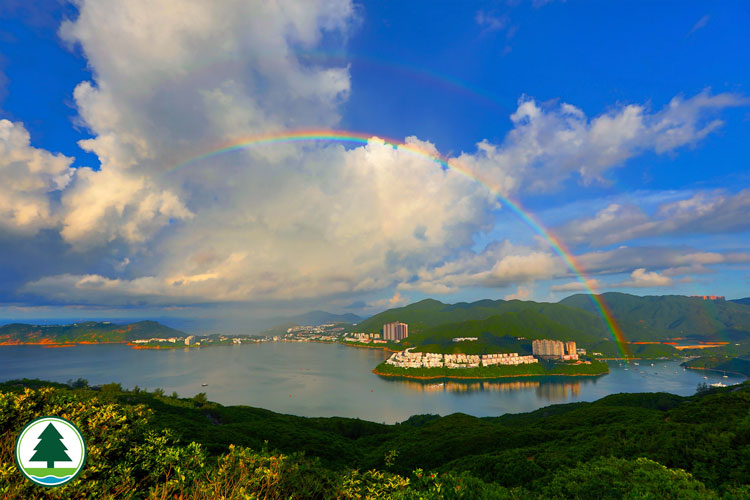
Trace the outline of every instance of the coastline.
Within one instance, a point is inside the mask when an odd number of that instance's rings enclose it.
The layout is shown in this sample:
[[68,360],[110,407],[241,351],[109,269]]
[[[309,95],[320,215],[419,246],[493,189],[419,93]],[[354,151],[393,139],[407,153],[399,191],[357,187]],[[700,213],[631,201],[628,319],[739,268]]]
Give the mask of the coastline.
[[108,344],[127,344],[129,341],[99,341],[95,342],[89,341],[75,341],[73,342],[0,342],[0,347],[7,346],[15,346],[32,345],[52,348],[61,347],[71,347],[77,345],[85,345]]
[[[401,351],[390,349],[389,347],[385,346],[365,345],[346,342],[329,342],[332,343],[336,343],[347,346],[352,347],[365,348],[374,349],[378,349],[389,352],[399,352]],[[319,340],[315,342],[320,342]]]
[[750,376],[742,373],[726,370],[722,370],[713,368],[697,367],[684,366],[684,368],[692,370],[712,371],[714,372],[727,374],[727,373],[743,377],[747,380],[750,380]]
[[563,377],[597,377],[608,374],[609,371],[593,374],[582,374],[584,373],[570,374],[561,373],[521,374],[495,375],[487,376],[437,375],[432,375],[428,376],[422,375],[413,375],[382,372],[376,367],[371,372],[377,375],[392,378],[400,378],[420,380],[489,380],[509,378],[544,377],[556,376]]

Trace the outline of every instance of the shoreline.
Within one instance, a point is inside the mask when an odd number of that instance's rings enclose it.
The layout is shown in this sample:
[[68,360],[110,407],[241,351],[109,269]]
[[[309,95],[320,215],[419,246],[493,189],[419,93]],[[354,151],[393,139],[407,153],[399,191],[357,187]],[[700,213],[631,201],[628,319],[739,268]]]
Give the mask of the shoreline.
[[394,350],[389,348],[385,346],[381,347],[382,346],[374,346],[357,344],[344,342],[329,342],[331,343],[335,343],[348,346],[351,347],[355,347],[373,349],[378,349],[389,352],[399,352],[401,351]]
[[569,377],[597,377],[608,374],[610,372],[605,372],[597,374],[562,374],[558,373],[542,374],[518,374],[508,375],[484,376],[477,376],[443,375],[428,376],[410,375],[387,373],[381,372],[376,368],[371,372],[380,376],[394,378],[400,378],[422,380],[435,380],[439,379],[448,380],[491,380],[505,378],[518,378],[537,377],[539,378],[552,376]]
[[127,344],[129,341],[103,341],[99,342],[83,341],[76,341],[74,342],[4,342],[0,343],[0,347],[9,346],[19,346],[30,345],[46,347],[71,347],[77,345],[86,345],[109,344]]
[[719,373],[730,374],[743,377],[747,380],[750,380],[750,376],[737,372],[726,370],[722,370],[713,368],[697,367],[683,366],[687,369],[694,370],[711,371]]

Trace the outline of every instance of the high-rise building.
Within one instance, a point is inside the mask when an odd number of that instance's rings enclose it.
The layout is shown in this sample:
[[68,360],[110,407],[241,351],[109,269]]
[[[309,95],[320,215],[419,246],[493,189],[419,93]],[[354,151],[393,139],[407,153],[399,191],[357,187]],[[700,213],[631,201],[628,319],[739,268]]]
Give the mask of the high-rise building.
[[[546,357],[562,357],[565,355],[566,345],[561,341],[545,339],[532,341],[532,351],[534,355]],[[575,352],[575,342],[570,342],[567,344],[572,344],[573,352]]]
[[397,322],[387,323],[383,325],[383,337],[385,340],[389,340],[398,342],[408,337],[408,324]]
[[574,341],[569,341],[565,343],[566,350],[566,354],[571,355],[577,355],[577,351],[576,344]]
[[185,345],[190,345],[195,344],[195,336],[191,335],[185,338]]

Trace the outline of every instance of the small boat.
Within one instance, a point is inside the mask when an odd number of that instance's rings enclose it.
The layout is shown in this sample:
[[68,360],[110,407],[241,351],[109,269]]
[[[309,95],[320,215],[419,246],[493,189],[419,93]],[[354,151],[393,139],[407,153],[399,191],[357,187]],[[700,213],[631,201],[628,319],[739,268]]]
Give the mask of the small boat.
[[208,384],[206,383],[202,383],[201,386],[204,387],[208,386]]
[[632,363],[637,366],[639,366],[639,363],[637,362]]
[[653,367],[655,365],[652,363],[649,365]]
[[703,376],[704,379],[708,379],[708,377],[707,376]]
[[727,375],[723,375],[723,378],[728,378],[728,376]]
[[721,382],[718,382],[710,384],[711,387],[727,387],[727,385]]

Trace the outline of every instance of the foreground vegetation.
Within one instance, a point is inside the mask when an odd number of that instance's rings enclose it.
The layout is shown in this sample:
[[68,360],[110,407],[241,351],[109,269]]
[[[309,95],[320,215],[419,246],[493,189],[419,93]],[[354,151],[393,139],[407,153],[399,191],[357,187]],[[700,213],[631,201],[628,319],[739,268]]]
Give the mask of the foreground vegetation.
[[442,367],[420,368],[404,368],[391,365],[384,362],[378,365],[374,372],[382,376],[390,376],[408,378],[435,379],[449,379],[453,378],[468,379],[490,379],[497,378],[535,376],[539,377],[548,376],[597,376],[609,373],[607,362],[593,360],[588,364],[557,363],[541,360],[537,363],[512,366],[497,365],[472,368],[448,368]]
[[[666,394],[623,394],[610,396],[595,402],[552,406],[531,413],[490,418],[476,418],[460,414],[443,417],[420,415],[396,425],[383,425],[355,419],[296,417],[248,407],[225,407],[208,401],[202,393],[190,399],[139,390],[123,391],[116,383],[90,390],[81,379],[70,386],[34,381],[11,382],[0,385],[0,498],[242,498],[327,498],[606,499],[750,499],[750,383],[731,388],[706,390],[687,398]],[[78,424],[88,441],[88,462],[80,476],[66,486],[48,491],[25,480],[13,464],[13,449],[18,431],[34,417],[57,414]]]

